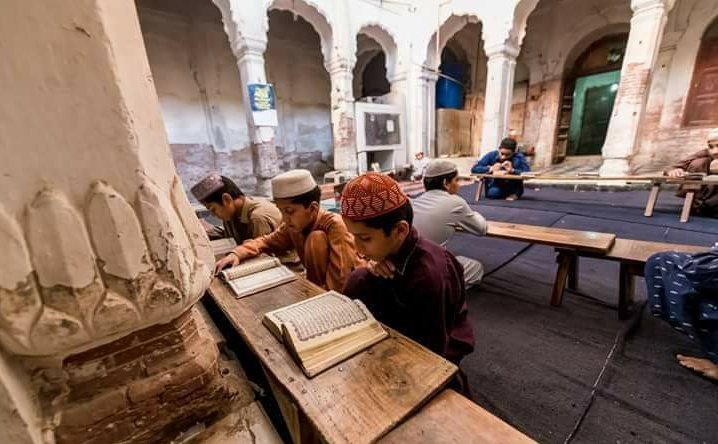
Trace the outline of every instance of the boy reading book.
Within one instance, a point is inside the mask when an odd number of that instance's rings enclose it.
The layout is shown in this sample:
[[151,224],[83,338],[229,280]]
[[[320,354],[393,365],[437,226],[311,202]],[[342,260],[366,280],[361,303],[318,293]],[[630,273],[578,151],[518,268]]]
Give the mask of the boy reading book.
[[[379,173],[367,173],[349,182],[342,195],[341,212],[348,229],[354,236],[358,252],[372,261],[369,268],[359,268],[351,274],[343,291],[348,297],[361,300],[379,321],[407,336],[458,365],[463,357],[474,350],[473,329],[467,317],[468,312],[462,266],[451,253],[435,243],[421,238],[412,226],[413,212],[408,198],[393,179]],[[453,386],[468,396],[469,392],[465,376],[460,372]]]
[[308,280],[326,289],[341,291],[352,270],[362,263],[356,252],[353,239],[339,215],[331,213],[320,208],[320,198],[321,192],[308,170],[292,170],[272,178],[272,190],[275,203],[281,212],[283,222],[275,232],[243,243],[234,249],[229,255],[217,262],[216,272],[228,266],[236,266],[242,261],[264,253],[278,255],[295,249],[306,271]]
[[206,177],[192,187],[191,191],[194,197],[208,209],[211,214],[223,221],[224,228],[208,226],[208,236],[215,238],[232,238],[237,244],[272,232],[281,224],[281,212],[270,202],[263,199],[246,196],[241,190],[231,179],[215,174]]

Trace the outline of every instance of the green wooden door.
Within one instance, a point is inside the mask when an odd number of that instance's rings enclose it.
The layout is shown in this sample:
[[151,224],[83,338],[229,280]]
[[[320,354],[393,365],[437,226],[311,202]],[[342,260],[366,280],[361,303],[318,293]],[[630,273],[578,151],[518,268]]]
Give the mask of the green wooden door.
[[600,154],[605,140],[616,95],[616,88],[611,85],[604,85],[586,89],[585,104],[580,135],[575,154],[580,155],[595,155]]
[[585,155],[600,154],[607,130],[620,78],[620,70],[581,77],[577,79],[573,95],[573,105],[568,133],[567,155]]

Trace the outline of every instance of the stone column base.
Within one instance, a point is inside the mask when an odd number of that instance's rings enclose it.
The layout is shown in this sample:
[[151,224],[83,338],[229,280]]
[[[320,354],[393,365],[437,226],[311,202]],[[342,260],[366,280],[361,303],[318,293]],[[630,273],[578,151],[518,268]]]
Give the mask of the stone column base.
[[627,158],[604,158],[602,166],[599,170],[599,174],[601,177],[622,176],[631,175],[631,169]]
[[252,401],[251,390],[224,367],[216,343],[195,321],[196,311],[191,309],[173,321],[141,330],[110,343],[64,359],[61,369],[36,368],[34,374],[44,380],[40,395],[47,418],[53,418],[56,443],[104,443],[131,442],[135,443],[168,442],[197,422],[207,421],[225,413],[241,400],[248,404]]

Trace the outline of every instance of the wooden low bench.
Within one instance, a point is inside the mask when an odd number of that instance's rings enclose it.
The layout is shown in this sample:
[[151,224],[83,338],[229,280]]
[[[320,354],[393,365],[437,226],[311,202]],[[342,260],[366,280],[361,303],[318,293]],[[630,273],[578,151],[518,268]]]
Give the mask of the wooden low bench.
[[622,239],[616,239],[610,250],[605,253],[597,253],[584,250],[569,250],[561,248],[555,248],[558,254],[557,259],[559,265],[553,290],[552,305],[557,306],[561,305],[565,288],[578,290],[578,257],[587,257],[620,262],[619,279],[618,313],[620,319],[625,319],[630,315],[630,311],[633,304],[635,285],[634,281],[636,276],[643,277],[645,264],[649,257],[657,253],[671,251],[686,253],[696,253],[706,251],[707,247],[678,244]]
[[567,278],[571,276],[570,287],[576,285],[574,281],[577,274],[577,262],[574,258],[581,254],[591,254],[604,255],[613,247],[616,239],[615,234],[530,225],[487,221],[487,236],[542,245],[553,246],[561,251],[557,259],[559,264],[557,269],[555,282],[551,298],[551,305],[560,306]]
[[267,312],[324,292],[321,288],[300,277],[296,281],[237,300],[227,285],[217,278],[210,284],[209,294],[260,363],[269,381],[294,442],[365,443],[376,441],[418,410],[447,384],[457,371],[456,366],[408,338],[390,329],[388,338],[311,379],[307,378],[283,346],[262,324],[262,317]]
[[452,390],[447,389],[434,398],[420,411],[379,441],[383,444],[403,444],[466,443],[470,442],[488,444],[531,444],[536,442],[474,403]]
[[615,234],[589,231],[566,229],[522,224],[488,221],[486,235],[492,237],[558,247],[570,250],[577,250],[601,253],[607,252],[612,247],[616,237]]
[[645,218],[652,216],[663,184],[679,184],[685,193],[683,205],[681,213],[680,222],[684,223],[688,222],[695,195],[695,193],[700,191],[703,186],[707,186],[713,183],[718,184],[718,182],[709,176],[702,179],[693,180],[681,178],[663,177],[655,178],[651,181],[652,186],[644,213]]
[[700,191],[703,186],[718,185],[718,175],[708,176],[701,179],[690,179],[678,177],[656,176],[626,176],[600,177],[587,175],[571,176],[529,175],[507,175],[497,176],[490,174],[475,174],[471,176],[477,184],[474,200],[475,204],[480,201],[484,186],[484,182],[490,179],[527,181],[532,180],[544,180],[571,183],[591,181],[647,182],[651,184],[651,188],[644,212],[644,217],[652,217],[662,185],[667,184],[679,184],[686,193],[684,199],[680,218],[680,222],[685,223],[689,221],[690,213],[696,192]]

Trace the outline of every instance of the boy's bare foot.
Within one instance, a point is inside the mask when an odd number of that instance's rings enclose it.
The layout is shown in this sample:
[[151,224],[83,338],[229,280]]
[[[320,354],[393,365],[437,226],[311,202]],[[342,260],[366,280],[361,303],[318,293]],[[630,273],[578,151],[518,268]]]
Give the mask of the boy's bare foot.
[[709,379],[716,380],[718,381],[718,365],[707,359],[691,357],[678,354],[677,358],[681,366],[688,368],[700,374]]
[[514,194],[512,194],[507,197],[506,198],[507,201],[514,201],[518,199],[518,195]]

